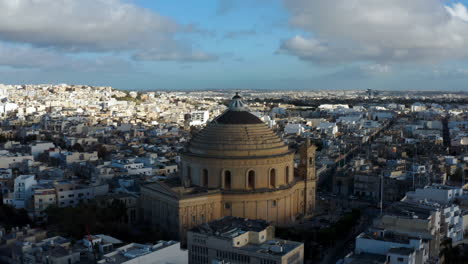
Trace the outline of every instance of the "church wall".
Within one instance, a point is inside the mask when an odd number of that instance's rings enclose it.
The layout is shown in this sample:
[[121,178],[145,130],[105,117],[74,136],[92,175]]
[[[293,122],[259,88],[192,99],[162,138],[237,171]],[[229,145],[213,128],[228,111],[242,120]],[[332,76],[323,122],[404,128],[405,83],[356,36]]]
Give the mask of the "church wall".
[[[155,229],[167,231],[172,237],[183,240],[184,242],[186,231],[202,223],[218,219],[224,216],[234,216],[255,219],[263,219],[270,221],[279,226],[288,226],[294,222],[298,214],[302,214],[302,210],[299,204],[303,203],[305,185],[304,181],[300,181],[289,188],[270,192],[230,192],[199,195],[178,199],[150,189],[145,187],[142,188],[142,205],[147,219]],[[313,186],[311,181],[308,181],[309,187]],[[312,199],[313,196],[308,196]]]
[[[315,206],[315,146],[307,145],[301,149],[301,163],[299,167],[299,175],[294,175],[293,152],[279,156],[260,158],[234,159],[207,158],[196,156],[182,155],[182,177],[186,179],[190,175],[192,185],[205,186],[204,168],[208,171],[208,187],[214,189],[212,193],[206,193],[179,195],[176,189],[172,191],[161,187],[158,182],[152,187],[142,187],[141,203],[144,213],[144,219],[152,224],[154,228],[170,232],[174,238],[184,241],[187,230],[202,223],[218,219],[224,216],[233,216],[254,219],[263,219],[270,221],[279,226],[287,226],[294,223],[298,216],[304,216],[304,206],[307,210],[306,215],[311,215]],[[225,170],[231,170],[231,190],[225,188],[223,178]],[[255,170],[256,181],[254,190],[249,188],[248,173],[251,169]],[[276,188],[269,188],[269,175],[272,168],[276,169]],[[286,185],[286,173],[285,168],[289,165],[291,185]]]
[[[199,186],[205,186],[202,170],[206,169],[208,173],[208,188],[220,188],[229,189],[225,185],[225,171],[231,171],[231,189],[236,190],[241,190],[250,189],[248,178],[248,174],[251,169],[255,172],[255,189],[266,188],[270,188],[270,171],[275,168],[275,186],[278,187],[287,184],[286,177],[286,167],[289,171],[289,182],[293,181],[293,171],[294,165],[292,153],[277,157],[258,158],[246,159],[227,159],[205,158],[186,156],[182,156],[183,177],[190,177],[192,184]],[[187,171],[190,167],[190,173]]]

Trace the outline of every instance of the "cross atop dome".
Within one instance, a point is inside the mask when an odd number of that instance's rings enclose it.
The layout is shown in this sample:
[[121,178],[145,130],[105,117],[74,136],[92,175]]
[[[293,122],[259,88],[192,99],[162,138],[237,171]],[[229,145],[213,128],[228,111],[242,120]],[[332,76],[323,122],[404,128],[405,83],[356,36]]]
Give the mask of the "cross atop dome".
[[242,101],[242,97],[239,94],[239,92],[236,92],[236,94],[232,99],[229,105],[229,110],[234,111],[248,111],[248,108],[246,104]]

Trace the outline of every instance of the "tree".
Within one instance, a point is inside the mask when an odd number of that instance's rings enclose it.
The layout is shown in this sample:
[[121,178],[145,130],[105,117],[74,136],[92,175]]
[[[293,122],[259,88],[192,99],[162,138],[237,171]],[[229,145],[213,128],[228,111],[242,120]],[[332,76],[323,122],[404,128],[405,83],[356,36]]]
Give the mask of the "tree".
[[110,154],[106,147],[102,145],[99,145],[97,148],[98,157],[101,159],[106,159],[109,155]]
[[453,175],[452,173],[451,180],[457,182],[462,182],[463,174],[463,168],[459,167],[458,167],[454,173]]
[[44,152],[40,154],[39,153],[38,160],[39,161],[45,163],[47,163],[49,160],[49,154],[48,152]]
[[79,152],[84,152],[84,150],[81,144],[77,143],[76,143],[72,146],[72,150]]
[[16,226],[21,227],[31,223],[31,221],[25,209],[17,209],[15,208],[10,205],[4,205],[0,206],[0,224],[4,226],[7,229],[9,229]]

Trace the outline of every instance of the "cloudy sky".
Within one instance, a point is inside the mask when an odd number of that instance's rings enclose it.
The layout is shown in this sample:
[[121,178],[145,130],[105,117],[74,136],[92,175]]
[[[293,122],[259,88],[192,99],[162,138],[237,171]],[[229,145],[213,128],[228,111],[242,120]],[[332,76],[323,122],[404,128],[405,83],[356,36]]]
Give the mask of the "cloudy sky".
[[0,83],[16,84],[31,83],[69,83],[113,86],[119,88],[135,90],[152,89],[383,89],[410,90],[468,90],[468,1],[428,0],[169,0],[0,0]]

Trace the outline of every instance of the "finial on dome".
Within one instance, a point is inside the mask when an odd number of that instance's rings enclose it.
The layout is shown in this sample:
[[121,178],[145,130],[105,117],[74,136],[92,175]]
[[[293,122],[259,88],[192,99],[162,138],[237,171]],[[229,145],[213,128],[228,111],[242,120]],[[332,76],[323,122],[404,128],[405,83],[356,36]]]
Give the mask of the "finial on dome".
[[229,105],[229,110],[234,111],[248,111],[248,109],[247,107],[242,100],[242,98],[239,94],[239,92],[236,92],[236,94],[232,99]]

